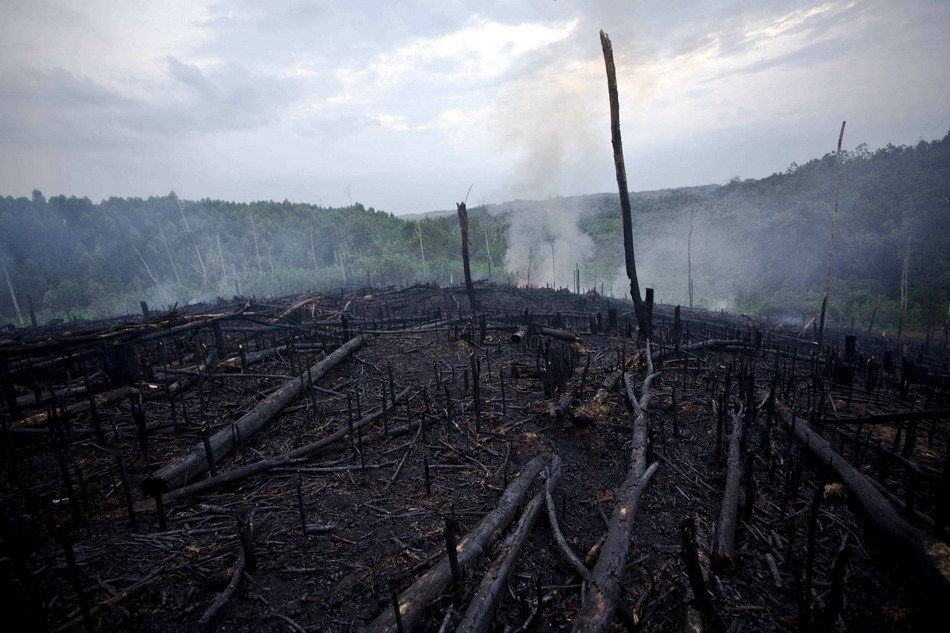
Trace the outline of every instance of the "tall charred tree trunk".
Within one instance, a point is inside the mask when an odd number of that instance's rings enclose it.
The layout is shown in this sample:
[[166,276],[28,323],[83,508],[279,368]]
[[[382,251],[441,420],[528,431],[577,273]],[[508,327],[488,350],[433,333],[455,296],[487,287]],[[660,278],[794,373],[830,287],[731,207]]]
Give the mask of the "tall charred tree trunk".
[[830,293],[833,254],[833,250],[836,233],[840,191],[841,175],[841,148],[846,121],[842,121],[837,145],[836,158],[836,181],[834,201],[827,257],[827,266],[823,297],[820,314],[817,336],[818,344],[822,343],[825,324],[826,314]]
[[631,208],[626,176],[619,120],[619,102],[614,61],[611,42],[607,34],[601,31],[600,35],[606,68],[611,124],[611,135],[620,201],[622,221],[626,273],[630,282],[630,290],[639,326],[640,338],[647,338],[649,330],[645,308],[641,297],[635,263],[633,246]]
[[465,202],[457,203],[457,209],[461,234],[461,246],[463,262],[464,277],[471,310],[473,314],[477,314],[478,308],[471,276],[470,265],[468,223],[468,216]]

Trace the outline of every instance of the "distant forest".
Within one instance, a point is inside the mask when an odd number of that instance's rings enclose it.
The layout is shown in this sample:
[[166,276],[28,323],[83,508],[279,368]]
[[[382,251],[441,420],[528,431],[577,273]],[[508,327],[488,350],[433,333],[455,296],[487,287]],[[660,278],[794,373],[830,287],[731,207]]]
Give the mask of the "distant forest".
[[[267,296],[349,285],[388,285],[432,281],[446,284],[461,279],[458,227],[453,212],[406,219],[358,204],[337,209],[286,201],[241,203],[207,199],[192,201],[176,197],[111,198],[95,204],[87,198],[53,196],[34,191],[32,197],[0,197],[0,257],[5,287],[0,297],[0,312],[7,323],[29,323],[27,303],[31,300],[40,321],[71,316],[86,318],[131,312],[141,299],[156,307],[233,294]],[[765,317],[801,319],[818,308],[823,284],[835,180],[835,155],[831,153],[763,179],[733,180],[724,185],[643,192],[634,196],[635,247],[643,285],[655,287],[661,302],[687,304],[687,254],[689,250],[697,306],[738,310]],[[846,326],[852,318],[865,329],[873,312],[876,329],[940,327],[946,323],[950,298],[950,134],[939,140],[870,151],[864,146],[843,153],[841,200],[834,254],[831,317]],[[596,194],[539,201],[522,201],[471,208],[471,243],[476,277],[526,282],[527,269],[512,270],[509,248],[529,248],[543,266],[544,240],[554,240],[557,227],[529,238],[515,233],[513,217],[542,209],[587,235],[577,260],[584,288],[603,286],[623,295],[619,206],[617,194]],[[570,286],[573,267],[548,261],[559,286]]]

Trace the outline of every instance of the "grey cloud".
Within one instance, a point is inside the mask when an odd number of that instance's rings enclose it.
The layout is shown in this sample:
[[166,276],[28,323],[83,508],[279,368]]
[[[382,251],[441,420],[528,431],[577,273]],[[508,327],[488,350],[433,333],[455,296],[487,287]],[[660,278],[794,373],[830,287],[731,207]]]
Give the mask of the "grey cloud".
[[127,96],[88,78],[77,76],[63,69],[10,73],[0,76],[0,129],[5,143],[36,143],[73,145],[120,146],[139,140],[152,143],[152,136],[171,137],[259,127],[280,117],[280,108],[292,102],[298,96],[294,80],[255,75],[237,64],[226,64],[207,73],[170,57],[168,84],[153,89],[148,96]]

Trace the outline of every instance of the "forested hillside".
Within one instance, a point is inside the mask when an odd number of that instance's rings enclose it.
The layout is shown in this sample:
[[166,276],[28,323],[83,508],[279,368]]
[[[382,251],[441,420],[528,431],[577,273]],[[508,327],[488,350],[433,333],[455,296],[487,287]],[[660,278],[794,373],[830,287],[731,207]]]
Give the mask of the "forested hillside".
[[[57,196],[47,199],[37,190],[31,198],[0,197],[0,257],[8,285],[0,300],[0,311],[10,322],[28,321],[27,294],[41,318],[111,314],[134,309],[142,299],[157,306],[234,293],[271,295],[350,284],[403,284],[418,281],[450,282],[460,278],[457,223],[452,215],[412,221],[357,204],[342,209],[287,202],[234,203],[216,200],[180,201],[175,194],[148,198],[111,198],[96,204],[86,198]],[[763,179],[734,180],[725,185],[646,192],[634,196],[635,241],[643,285],[656,287],[659,301],[687,304],[687,251],[689,246],[696,305],[743,310],[766,316],[799,318],[818,306],[823,283],[834,186],[833,153]],[[907,308],[903,323],[938,325],[946,319],[950,274],[950,135],[936,141],[869,151],[864,145],[843,154],[842,187],[832,289],[831,317],[866,324],[877,305],[876,325],[893,328],[901,318],[902,275],[906,258]],[[622,293],[620,221],[616,194],[594,194],[541,201],[519,201],[471,209],[473,254],[477,276],[543,284],[570,285],[575,263],[581,268],[582,287],[604,284],[618,296]]]

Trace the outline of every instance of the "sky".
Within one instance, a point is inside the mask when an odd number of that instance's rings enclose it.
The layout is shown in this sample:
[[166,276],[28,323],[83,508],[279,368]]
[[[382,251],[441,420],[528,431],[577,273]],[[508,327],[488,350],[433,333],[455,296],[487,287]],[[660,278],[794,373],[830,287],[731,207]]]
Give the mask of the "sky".
[[452,208],[473,184],[469,204],[615,190],[604,67],[598,32],[604,28],[612,40],[617,67],[628,180],[634,190],[725,182],[732,177],[761,177],[833,150],[841,120],[848,119],[844,146],[910,144],[944,136],[950,129],[950,2],[942,0],[753,1],[575,1],[565,0],[301,1],[3,0],[0,4],[0,195],[63,194],[91,197],[164,195],[174,189],[182,198],[269,199],[336,205],[357,202],[399,214]]

